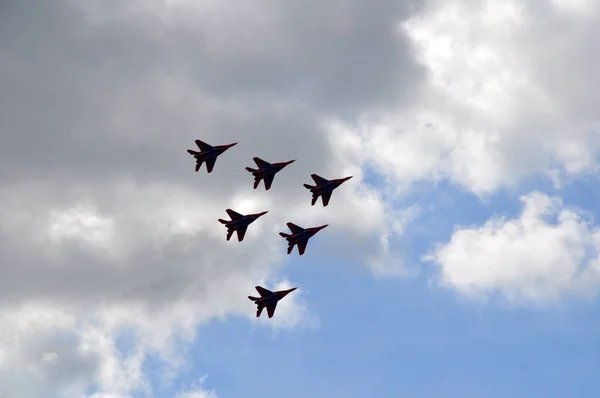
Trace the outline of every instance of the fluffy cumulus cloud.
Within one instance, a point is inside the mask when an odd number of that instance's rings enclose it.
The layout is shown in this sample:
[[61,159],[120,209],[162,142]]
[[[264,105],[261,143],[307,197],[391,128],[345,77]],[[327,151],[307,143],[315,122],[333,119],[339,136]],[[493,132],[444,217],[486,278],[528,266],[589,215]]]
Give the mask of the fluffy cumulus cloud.
[[[143,371],[144,360],[155,355],[175,370],[184,360],[181,342],[192,341],[197,326],[215,317],[242,315],[259,324],[286,328],[317,325],[301,287],[278,306],[277,318],[255,320],[255,308],[246,298],[257,282],[274,289],[294,284],[280,274],[285,260],[285,244],[276,232],[285,230],[286,220],[305,226],[318,222],[332,225],[319,236],[341,249],[345,240],[352,240],[355,254],[340,250],[338,260],[363,259],[382,273],[398,271],[398,264],[390,264],[389,240],[402,233],[402,218],[387,217],[390,207],[383,196],[362,183],[362,165],[335,145],[326,127],[331,114],[350,121],[366,109],[386,109],[408,102],[422,82],[424,71],[412,57],[407,37],[394,31],[394,26],[416,9],[390,1],[335,1],[324,3],[260,1],[247,6],[221,1],[168,1],[96,2],[69,0],[58,2],[8,1],[1,6],[0,19],[0,133],[0,252],[2,275],[0,279],[0,396],[34,398],[56,394],[66,397],[118,398],[137,392],[151,395],[151,384]],[[352,174],[356,176],[335,193],[329,211],[310,206],[310,195],[302,186],[313,172],[331,178]],[[197,137],[211,144],[241,143],[220,157],[212,174],[193,173],[194,161],[185,151]],[[277,176],[272,191],[252,190],[252,178],[244,169],[255,155],[270,161],[299,160]],[[225,242],[225,229],[216,221],[229,206],[239,212],[270,211],[250,227],[243,243]],[[214,396],[198,387],[182,394],[187,397]],[[119,342],[124,336],[133,336],[133,349],[124,351]],[[364,214],[365,223],[359,226],[353,218],[356,213]]]
[[503,187],[513,187],[523,178],[539,175],[551,178],[559,187],[565,179],[597,169],[597,156],[600,142],[598,108],[600,101],[597,72],[600,68],[600,59],[593,50],[593,44],[600,35],[600,7],[595,1],[553,1],[487,0],[476,2],[462,0],[429,2],[422,11],[396,26],[410,38],[418,58],[427,71],[427,85],[422,87],[411,106],[404,106],[394,114],[371,112],[363,115],[359,124],[337,123],[335,130],[341,135],[350,134],[354,139],[357,156],[387,174],[402,189],[417,181],[447,179],[478,195],[488,195]]
[[428,258],[439,265],[443,283],[470,297],[487,297],[496,292],[513,303],[546,304],[568,296],[593,298],[600,291],[600,231],[585,214],[563,206],[559,198],[552,198],[537,192],[521,197],[524,207],[520,217],[514,219],[494,218],[481,227],[457,229],[447,244],[437,248]]
[[[446,178],[480,196],[490,195],[503,187],[514,187],[524,178],[538,175],[551,178],[557,187],[570,178],[597,170],[600,119],[597,111],[600,101],[596,72],[600,66],[600,60],[590,45],[600,36],[600,7],[593,1],[504,1],[488,0],[477,3],[458,1],[431,1],[423,12],[400,24],[399,28],[412,37],[419,58],[428,69],[428,85],[412,110],[404,110],[392,118],[366,119],[359,129],[338,128],[342,136],[358,132],[362,139],[352,138],[367,148],[385,147],[381,152],[362,150],[360,157],[383,170],[403,187],[423,178],[434,181]],[[440,263],[442,281],[468,295],[487,295],[496,291],[513,302],[545,303],[572,295],[594,296],[598,291],[597,228],[577,211],[561,208],[559,199],[532,193],[524,198],[525,208],[520,219],[508,220],[493,218],[483,226],[457,230],[447,245],[437,250],[430,258]]]

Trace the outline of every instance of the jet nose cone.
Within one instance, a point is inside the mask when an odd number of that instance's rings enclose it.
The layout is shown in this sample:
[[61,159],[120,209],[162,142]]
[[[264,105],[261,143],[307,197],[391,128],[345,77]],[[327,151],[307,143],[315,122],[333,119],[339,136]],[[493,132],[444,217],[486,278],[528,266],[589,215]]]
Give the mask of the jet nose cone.
[[233,143],[232,143],[228,145],[228,147],[232,147],[238,144],[237,142]]
[[258,215],[259,217],[264,215],[268,213],[268,211],[263,211],[265,212],[258,213]]
[[346,181],[352,178],[353,178],[353,176],[349,176],[345,178],[344,177],[344,181]]
[[295,160],[291,160],[287,162],[286,163],[286,164],[290,164],[295,162],[297,160],[293,159]]
[[327,224],[325,225],[323,225],[319,227],[319,229],[323,229],[327,227],[329,225]]

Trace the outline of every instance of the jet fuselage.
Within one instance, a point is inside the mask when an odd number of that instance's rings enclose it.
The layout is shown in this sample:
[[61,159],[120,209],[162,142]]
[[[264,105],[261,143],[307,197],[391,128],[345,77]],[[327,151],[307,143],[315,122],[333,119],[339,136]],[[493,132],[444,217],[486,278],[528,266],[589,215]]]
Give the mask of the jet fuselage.
[[291,236],[292,240],[297,241],[308,239],[317,233],[312,231],[305,230],[297,234],[295,234]]
[[307,228],[300,232],[296,234],[292,234],[287,238],[291,242],[297,242],[310,239],[312,237],[322,229],[328,226],[324,225],[319,227]]
[[288,165],[294,162],[290,161],[288,162],[274,163],[267,167],[256,170],[253,174],[260,177],[264,177],[268,175],[274,175]]
[[311,192],[318,194],[322,194],[326,192],[330,192],[337,188],[343,183],[352,178],[352,176],[344,178],[329,180],[323,184],[314,186],[311,186],[307,184],[305,186],[310,189]]
[[200,152],[200,154],[204,154],[206,158],[215,158],[217,157],[228,149],[234,145],[226,145],[224,146],[217,146],[208,151]]
[[332,181],[329,181],[325,184],[314,187],[314,188],[310,190],[317,193],[323,193],[328,191],[332,191],[340,185],[342,183],[336,183]]
[[260,298],[255,303],[260,306],[265,306],[269,304],[270,303],[274,303],[278,302],[281,298],[282,297],[276,297],[278,296],[274,294],[268,297]]
[[328,225],[323,225],[319,227],[309,228],[307,228],[303,231],[296,234],[292,234],[292,237],[298,240],[311,238],[318,232],[327,226]]
[[274,291],[272,295],[266,297],[262,297],[258,298],[255,302],[258,306],[267,306],[268,304],[272,304],[276,303],[282,299],[288,294],[297,289],[298,288],[293,288],[287,290],[275,292]]
[[268,211],[266,211],[261,213],[245,215],[244,217],[238,220],[232,220],[227,224],[237,228],[238,227],[247,226],[249,225],[261,216],[268,213]]

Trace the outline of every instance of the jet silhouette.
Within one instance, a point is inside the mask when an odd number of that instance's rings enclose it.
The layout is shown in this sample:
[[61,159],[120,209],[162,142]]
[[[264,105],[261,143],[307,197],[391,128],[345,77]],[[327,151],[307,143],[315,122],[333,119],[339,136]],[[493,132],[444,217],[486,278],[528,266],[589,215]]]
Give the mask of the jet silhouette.
[[195,140],[196,145],[200,148],[200,152],[189,149],[188,148],[187,152],[195,157],[197,163],[196,164],[195,171],[198,172],[202,164],[206,162],[207,173],[211,173],[214,167],[217,157],[228,149],[237,144],[238,143],[227,144],[229,145],[212,146],[200,140]]
[[226,240],[229,241],[234,231],[236,231],[239,242],[243,241],[245,235],[247,230],[248,226],[257,219],[269,211],[265,211],[260,213],[244,215],[238,213],[231,209],[225,209],[231,219],[230,221],[222,219],[218,219],[218,221],[225,225],[228,231]]
[[281,232],[280,231],[279,235],[285,238],[288,242],[288,247],[287,254],[290,255],[295,245],[299,246],[298,247],[298,251],[299,255],[303,255],[306,249],[307,245],[309,239],[322,229],[328,226],[328,224],[317,227],[307,228],[306,229],[298,226],[288,221],[287,225],[292,233],[292,235]]
[[323,207],[327,206],[330,200],[333,190],[338,187],[343,183],[348,180],[354,176],[349,176],[344,178],[328,180],[315,174],[310,175],[316,184],[316,186],[312,186],[308,184],[303,184],[304,187],[308,189],[312,192],[312,200],[311,205],[314,206],[319,196],[321,196]]
[[256,317],[260,317],[261,313],[265,307],[267,308],[268,318],[272,318],[275,312],[276,307],[278,302],[288,294],[297,289],[296,287],[291,289],[273,292],[260,286],[256,286],[255,288],[261,296],[260,298],[249,296],[247,297],[251,300],[257,305],[257,312]]
[[254,190],[259,186],[260,181],[264,179],[264,185],[266,190],[270,189],[274,179],[275,174],[291,163],[295,162],[295,160],[291,160],[286,162],[272,163],[267,162],[257,157],[252,158],[258,167],[258,170],[246,166],[246,170],[253,174],[255,179],[254,184]]

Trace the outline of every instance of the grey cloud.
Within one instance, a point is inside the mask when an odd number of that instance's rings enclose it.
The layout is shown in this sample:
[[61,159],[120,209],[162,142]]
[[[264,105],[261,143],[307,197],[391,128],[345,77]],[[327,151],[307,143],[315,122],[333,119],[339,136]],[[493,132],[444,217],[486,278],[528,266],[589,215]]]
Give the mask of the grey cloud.
[[[173,233],[169,226],[171,220],[155,215],[163,209],[156,204],[172,199],[182,206],[191,200],[203,200],[199,195],[183,196],[179,193],[169,193],[169,188],[145,189],[131,193],[120,194],[114,191],[92,195],[100,205],[98,213],[109,215],[116,224],[116,247],[111,238],[108,248],[116,256],[115,260],[101,248],[96,248],[79,239],[66,238],[54,243],[37,239],[36,234],[44,236],[51,221],[48,216],[50,209],[70,208],[78,203],[71,200],[72,196],[55,194],[55,200],[36,204],[35,197],[41,198],[47,191],[29,187],[10,192],[18,196],[31,197],[28,202],[19,201],[19,206],[28,210],[24,217],[11,217],[8,213],[18,211],[18,207],[10,207],[8,201],[2,201],[4,209],[0,233],[4,266],[3,277],[0,283],[0,295],[3,306],[18,304],[25,299],[70,306],[75,299],[81,308],[107,302],[141,300],[157,307],[190,294],[197,299],[205,299],[210,284],[235,272],[240,264],[246,264],[248,276],[256,275],[272,266],[272,240],[267,239],[264,245],[252,245],[251,236],[246,240],[251,244],[240,245],[233,250],[227,250],[222,234],[215,234],[206,229],[184,234]],[[203,217],[185,212],[191,222],[204,225],[217,223],[203,221]],[[218,199],[209,203],[205,200],[198,206],[207,207],[213,211],[217,208]],[[93,230],[84,230],[82,236],[93,234]],[[124,248],[119,245],[119,241],[126,242]],[[102,202],[103,198],[114,203]]]
[[[600,145],[598,106],[600,102],[597,73],[600,59],[592,49],[592,43],[600,34],[598,21],[600,8],[593,2],[552,2],[516,1],[480,3],[462,0],[451,1],[429,1],[427,10],[405,24],[406,32],[413,37],[432,79],[415,102],[415,107],[398,110],[396,120],[370,123],[363,136],[364,153],[387,174],[396,176],[397,183],[408,185],[420,180],[435,181],[445,177],[479,195],[490,195],[502,187],[513,191],[526,178],[551,176],[556,183],[597,170]],[[377,131],[376,126],[395,130],[389,136]]]
[[[410,100],[418,81],[423,78],[423,70],[412,60],[410,46],[406,38],[396,33],[396,24],[410,15],[409,3],[383,0],[370,2],[350,1],[313,2],[293,1],[283,3],[272,1],[258,2],[264,7],[274,10],[277,30],[268,32],[269,37],[255,34],[244,26],[245,21],[231,20],[231,9],[224,6],[216,16],[226,29],[236,30],[228,38],[233,41],[242,40],[248,46],[256,46],[263,50],[259,55],[251,51],[232,53],[225,57],[205,58],[197,66],[200,72],[197,76],[202,86],[216,93],[234,94],[255,92],[305,100],[315,111],[348,114],[374,107]],[[229,22],[241,22],[241,26],[227,26]]]
[[[51,292],[64,298],[87,292],[92,302],[96,294],[120,291],[122,281],[134,280],[138,272],[159,277],[166,262],[150,266],[152,238],[142,216],[118,216],[142,207],[151,220],[159,201],[178,201],[176,194],[154,194],[143,187],[159,186],[177,193],[183,186],[195,200],[220,208],[236,193],[251,192],[252,177],[244,169],[255,155],[270,161],[299,159],[277,176],[272,191],[279,209],[309,197],[302,185],[313,171],[336,178],[331,146],[319,124],[322,115],[401,101],[412,92],[398,89],[416,84],[421,76],[405,41],[394,32],[394,24],[409,15],[408,6],[395,2],[333,2],[313,8],[304,3],[263,2],[259,5],[270,19],[268,26],[280,28],[267,33],[219,23],[241,19],[234,7],[216,9],[207,25],[184,23],[183,14],[173,13],[176,22],[161,22],[160,13],[173,12],[164,8],[152,13],[123,14],[116,3],[104,11],[104,23],[93,19],[99,15],[88,2],[25,2],[9,2],[1,14],[0,81],[4,94],[0,100],[0,131],[4,139],[0,148],[0,178],[5,206],[13,202],[15,214],[28,210],[30,217],[43,218],[48,211],[92,199],[100,211],[119,218],[119,228],[138,248],[128,269],[105,274],[104,259],[96,259],[88,250],[70,242],[53,260],[35,248],[36,242],[21,241],[29,229],[40,232],[41,224],[0,222],[4,227],[4,245],[7,272],[2,295],[16,300],[18,296],[43,297]],[[238,141],[238,145],[220,157],[213,174],[193,173],[194,161],[184,150],[194,147],[194,137],[216,144]],[[265,51],[216,52],[212,46],[219,29],[230,39],[248,37],[281,39],[283,46],[265,44]],[[143,193],[131,193],[132,203],[116,192],[119,182],[130,179]],[[186,252],[191,244],[185,240],[158,243],[162,250]],[[214,243],[197,235],[199,256],[204,256]],[[75,268],[47,267],[51,262],[78,264]],[[297,87],[308,87],[308,95],[298,100]],[[246,252],[238,251],[230,261],[239,261]],[[268,194],[260,189],[252,193],[262,199]],[[190,273],[192,263],[201,259],[188,255]],[[159,1],[147,3],[159,8]]]
[[[74,331],[64,327],[52,328],[37,327],[21,331],[8,336],[2,335],[2,339],[12,340],[10,346],[3,350],[4,358],[10,364],[10,368],[0,373],[0,396],[10,398],[33,398],[54,395],[56,391],[67,389],[73,394],[64,396],[80,396],[93,381],[93,374],[99,370],[99,359],[96,354],[83,354],[78,350],[82,339]],[[10,330],[12,325],[8,325],[5,318],[1,331]],[[35,324],[35,319],[27,320]],[[10,321],[15,319],[9,316]]]
[[[12,4],[4,14],[2,56],[6,60],[0,78],[5,89],[0,114],[0,130],[10,137],[3,145],[3,174],[22,176],[30,168],[42,175],[55,168],[70,172],[76,168],[82,172],[117,173],[131,167],[138,173],[180,174],[182,166],[194,162],[180,149],[195,137],[202,137],[213,144],[228,139],[257,141],[246,147],[269,149],[273,156],[296,150],[289,156],[320,155],[326,144],[316,123],[318,114],[355,112],[366,107],[395,104],[403,96],[409,98],[423,74],[412,60],[407,42],[394,32],[394,24],[408,15],[407,7],[381,1],[373,4],[334,2],[317,9],[303,3],[262,3],[282,31],[269,32],[269,37],[283,37],[284,45],[267,47],[266,51],[247,51],[240,53],[216,53],[207,48],[214,29],[237,30],[227,36],[235,47],[235,40],[253,36],[253,30],[226,24],[234,8],[221,8],[211,17],[215,22],[190,30],[189,25],[163,24],[157,19],[131,17],[101,24],[87,24],[85,14],[72,5],[58,9],[48,2],[41,6],[30,3]],[[337,19],[349,24],[338,32],[333,28]],[[281,110],[278,105],[286,102],[303,105]],[[314,156],[310,163],[317,163],[328,156]],[[233,174],[222,172],[224,177],[231,178]],[[243,116],[236,118],[240,106]]]
[[[143,3],[151,10],[127,14],[122,2],[103,3],[105,10],[94,10],[100,3],[74,1],[4,1],[0,13],[0,133],[3,139],[0,148],[0,301],[5,312],[25,302],[40,302],[83,314],[113,303],[142,302],[150,312],[169,307],[178,301],[201,302],[211,309],[210,294],[223,298],[243,284],[269,275],[283,259],[283,242],[274,232],[275,224],[283,223],[285,211],[303,200],[308,207],[311,197],[301,185],[314,172],[337,178],[335,151],[321,127],[321,118],[333,114],[352,119],[363,109],[391,106],[408,101],[424,77],[403,38],[394,32],[394,23],[410,15],[407,6],[392,1],[308,3],[263,1],[257,4],[268,20],[263,27],[258,16],[246,26],[234,24],[248,14],[232,5],[202,16],[193,7],[175,11],[154,0]],[[59,243],[47,241],[52,212],[68,209],[78,205],[91,207],[116,225],[108,234],[107,247],[96,247],[81,240],[94,234],[82,220],[75,226],[85,231]],[[273,203],[269,216],[255,225],[243,245],[224,241],[224,230],[216,221],[235,194],[251,194],[263,203]],[[243,168],[252,165],[253,155],[269,161],[299,160],[278,175],[270,192],[252,191],[252,177]],[[195,137],[212,144],[241,142],[219,158],[213,174],[194,173],[194,160],[184,150],[194,147]],[[55,389],[75,367],[90,377],[94,369],[71,357],[68,368],[41,372],[56,381]],[[220,314],[238,307],[246,295],[236,296],[212,312]],[[186,232],[176,231],[183,219],[188,223]],[[335,198],[342,205],[342,193]]]
[[[519,92],[521,106],[512,108],[514,116],[505,122],[509,130],[501,149],[508,157],[512,168],[518,171],[539,169],[539,164],[565,167],[565,163],[575,159],[556,159],[548,158],[547,148],[552,148],[553,156],[572,145],[578,147],[575,157],[584,164],[588,156],[597,156],[600,145],[598,109],[600,102],[600,81],[597,77],[597,72],[600,68],[600,57],[593,49],[600,35],[600,12],[591,10],[583,15],[576,12],[572,15],[550,3],[524,2],[523,11],[527,22],[515,36],[517,56],[522,58],[522,65],[528,69],[527,79],[537,90]],[[576,174],[586,170],[575,170]]]
[[[560,107],[559,111],[574,118],[580,118],[584,120],[598,120],[597,106],[600,102],[600,81],[597,77],[597,72],[600,68],[600,57],[595,50],[600,33],[600,13],[596,4],[590,3],[595,10],[583,11],[583,16],[577,12],[572,16],[550,4],[534,3],[529,4],[528,11],[536,17],[530,20],[523,38],[523,44],[528,50],[528,58],[535,69],[532,77],[538,81],[546,94],[550,94]],[[543,41],[550,45],[538,45]]]

